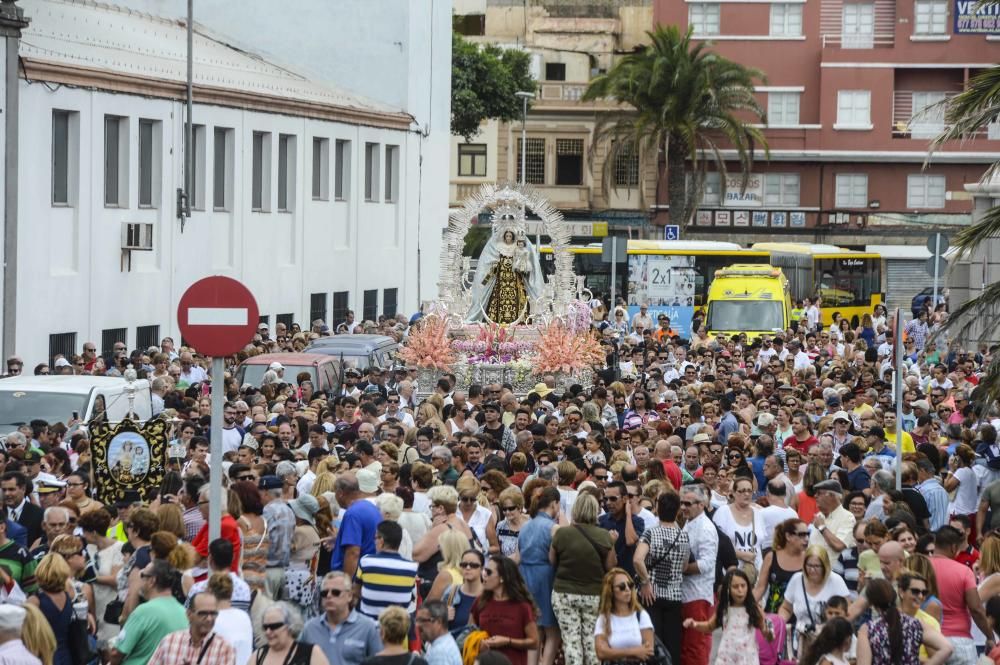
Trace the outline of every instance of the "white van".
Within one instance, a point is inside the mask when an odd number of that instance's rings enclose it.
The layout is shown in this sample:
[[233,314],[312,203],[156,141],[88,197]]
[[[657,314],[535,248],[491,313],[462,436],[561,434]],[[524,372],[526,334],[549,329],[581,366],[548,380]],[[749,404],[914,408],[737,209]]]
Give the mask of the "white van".
[[[129,409],[129,399],[126,380],[119,377],[105,377],[58,375],[42,376],[19,376],[0,379],[0,437],[35,419],[44,420],[51,424],[58,422],[67,423],[76,416],[85,423],[97,418],[114,423],[124,419]],[[135,393],[133,410],[139,421],[144,422],[151,418],[152,406],[149,380],[142,379],[134,381]]]

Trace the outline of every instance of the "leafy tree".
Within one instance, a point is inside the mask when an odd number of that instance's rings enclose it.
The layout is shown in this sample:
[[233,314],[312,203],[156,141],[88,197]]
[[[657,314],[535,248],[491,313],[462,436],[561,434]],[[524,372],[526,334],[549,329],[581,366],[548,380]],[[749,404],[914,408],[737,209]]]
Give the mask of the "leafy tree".
[[727,170],[721,150],[735,148],[742,172],[742,189],[751,173],[756,143],[768,150],[761,130],[750,123],[765,121],[765,112],[754,96],[754,86],[765,78],[759,70],[745,67],[710,51],[705,43],[692,45],[690,29],[685,35],[675,26],[658,26],[648,34],[651,43],[623,57],[605,74],[594,79],[583,96],[583,100],[611,99],[624,105],[620,110],[600,115],[595,133],[597,140],[609,141],[608,157],[605,162],[604,179],[607,189],[618,155],[639,154],[641,167],[651,163],[657,169],[661,148],[666,154],[668,196],[671,222],[683,226],[690,222],[701,198],[707,165],[713,162],[719,172],[724,195]]
[[536,85],[529,72],[530,55],[525,51],[516,49],[505,49],[492,45],[479,45],[466,40],[453,32],[452,59],[452,100],[451,133],[464,137],[467,142],[478,133],[481,121],[488,119],[511,121],[521,118],[523,102],[514,95],[519,91],[535,91]]
[[[994,66],[975,75],[961,93],[943,102],[945,129],[931,144],[928,161],[936,150],[948,142],[972,139],[989,125],[1000,120],[1000,66]],[[979,296],[965,303],[950,314],[940,332],[953,331],[960,337],[968,338],[975,324],[982,324],[981,341],[989,340],[996,332],[997,313],[1000,309],[1000,281],[985,286]],[[958,257],[970,255],[986,241],[1000,237],[1000,206],[994,206],[983,214],[978,222],[962,229],[956,236],[954,242]],[[1000,400],[1000,353],[994,353],[990,365],[971,396],[986,408]],[[989,167],[980,181],[984,183],[995,182],[1000,172],[1000,160]],[[1000,2],[987,2],[982,4],[996,5]]]

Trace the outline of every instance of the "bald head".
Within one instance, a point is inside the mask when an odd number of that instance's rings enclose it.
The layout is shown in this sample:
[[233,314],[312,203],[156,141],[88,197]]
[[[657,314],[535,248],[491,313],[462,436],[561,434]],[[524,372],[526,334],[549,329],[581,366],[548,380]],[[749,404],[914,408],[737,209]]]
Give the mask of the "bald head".
[[671,444],[666,440],[658,440],[655,445],[653,456],[657,459],[662,460],[667,460],[670,456]]
[[902,571],[905,558],[905,553],[903,548],[897,541],[888,541],[879,548],[878,555],[881,569],[884,577],[891,582],[897,579],[897,578]]

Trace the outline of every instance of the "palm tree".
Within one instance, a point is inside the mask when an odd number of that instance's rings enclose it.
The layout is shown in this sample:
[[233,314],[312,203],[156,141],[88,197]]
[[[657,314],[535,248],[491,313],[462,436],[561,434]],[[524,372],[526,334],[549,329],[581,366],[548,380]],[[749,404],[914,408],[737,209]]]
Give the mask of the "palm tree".
[[658,26],[648,34],[651,44],[621,58],[607,73],[592,80],[582,99],[589,101],[601,99],[616,101],[624,105],[620,110],[603,114],[595,131],[596,143],[605,140],[611,142],[604,169],[604,182],[607,189],[618,156],[650,157],[657,168],[661,146],[666,154],[668,199],[672,224],[686,225],[693,216],[701,197],[707,164],[715,163],[725,196],[726,165],[721,150],[735,147],[742,172],[741,188],[745,188],[753,163],[755,143],[768,150],[761,130],[749,123],[765,121],[765,112],[754,96],[754,85],[764,79],[762,72],[731,61],[709,50],[705,43],[691,44],[691,29],[683,35],[676,26]]
[[[1000,66],[995,66],[971,77],[967,87],[959,94],[943,102],[944,108],[945,129],[932,141],[927,161],[931,159],[934,151],[948,142],[971,139],[990,124],[1000,120]],[[968,301],[952,312],[939,332],[952,331],[957,337],[968,339],[975,324],[983,324],[977,339],[987,340],[995,330],[995,324],[1000,306],[1000,282],[986,285],[979,296]],[[1000,205],[987,210],[976,223],[962,229],[955,237],[956,259],[971,254],[987,240],[1000,237]],[[1000,353],[996,353],[973,395],[973,400],[987,407],[1000,399]],[[995,162],[981,178],[981,183],[995,183],[1000,174],[1000,162]],[[997,0],[987,0],[984,4],[1000,4]]]

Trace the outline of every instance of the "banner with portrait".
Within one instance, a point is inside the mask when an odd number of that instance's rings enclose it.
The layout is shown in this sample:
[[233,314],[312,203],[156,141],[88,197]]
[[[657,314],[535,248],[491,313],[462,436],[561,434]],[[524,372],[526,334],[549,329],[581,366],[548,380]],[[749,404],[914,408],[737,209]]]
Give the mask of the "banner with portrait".
[[144,502],[151,498],[150,490],[159,487],[166,472],[167,422],[161,419],[154,419],[143,424],[128,420],[113,424],[100,422],[90,425],[91,438],[93,481],[97,500],[109,505],[123,499],[126,491],[133,490],[138,492]]

